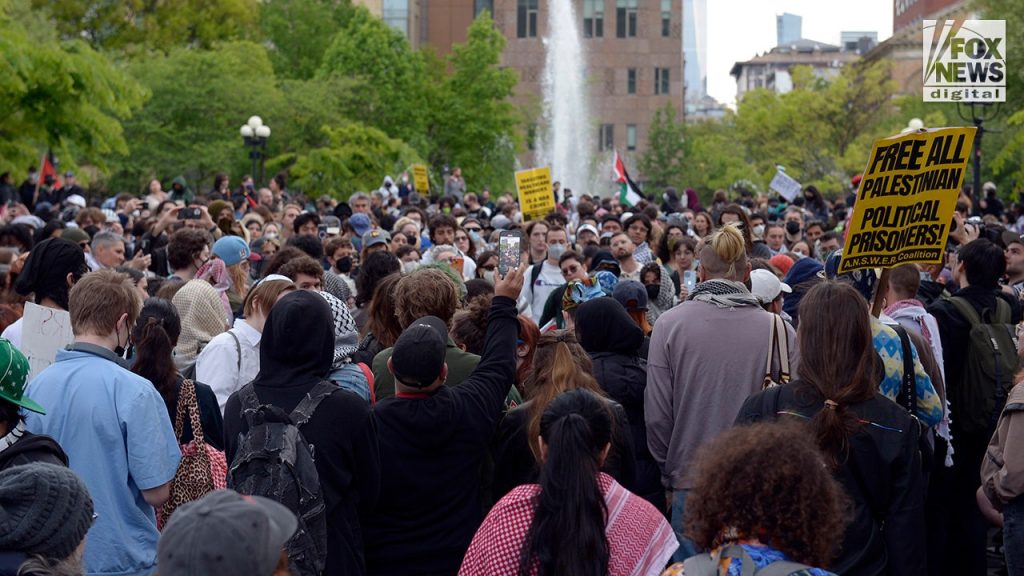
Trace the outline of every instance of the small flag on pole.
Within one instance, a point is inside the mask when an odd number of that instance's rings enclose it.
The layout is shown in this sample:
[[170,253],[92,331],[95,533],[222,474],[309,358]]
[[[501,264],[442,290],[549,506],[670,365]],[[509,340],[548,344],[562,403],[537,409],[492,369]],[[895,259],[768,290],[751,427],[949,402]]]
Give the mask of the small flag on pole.
[[630,206],[634,206],[643,199],[640,189],[632,180],[627,173],[621,157],[616,150],[614,154],[614,174],[615,180],[620,186],[620,203]]

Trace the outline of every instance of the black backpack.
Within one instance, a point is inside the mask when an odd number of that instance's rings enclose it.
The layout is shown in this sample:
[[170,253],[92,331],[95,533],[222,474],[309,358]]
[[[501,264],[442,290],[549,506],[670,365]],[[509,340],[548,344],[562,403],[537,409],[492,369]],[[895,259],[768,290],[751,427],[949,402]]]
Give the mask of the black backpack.
[[251,382],[239,390],[242,413],[248,424],[248,432],[241,435],[236,454],[230,465],[227,475],[227,486],[242,494],[266,497],[281,503],[293,511],[298,519],[298,529],[286,545],[292,570],[302,576],[322,574],[326,558],[326,509],[315,461],[315,449],[303,436],[300,429],[311,418],[320,402],[341,388],[329,382],[321,382],[310,390],[290,415],[271,405],[261,404]]
[[970,329],[964,374],[962,382],[952,382],[947,387],[951,408],[951,418],[965,433],[990,435],[994,429],[1018,368],[1017,341],[1009,304],[997,296],[995,310],[984,310],[981,316],[971,303],[962,297],[952,297],[948,299],[970,325]]

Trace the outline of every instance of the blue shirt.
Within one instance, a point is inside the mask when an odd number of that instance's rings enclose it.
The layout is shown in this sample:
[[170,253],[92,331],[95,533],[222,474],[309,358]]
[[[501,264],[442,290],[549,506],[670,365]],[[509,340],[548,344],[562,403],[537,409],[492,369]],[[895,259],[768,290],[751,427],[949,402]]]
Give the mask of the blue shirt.
[[97,518],[87,537],[85,556],[86,573],[123,576],[153,573],[155,566],[158,535],[154,510],[143,498],[142,491],[162,486],[174,477],[180,458],[180,452],[164,402],[154,386],[147,380],[112,362],[113,354],[98,347],[78,344],[95,352],[59,350],[54,363],[30,382],[26,393],[46,409],[47,415],[28,413],[25,423],[29,431],[50,436],[57,440],[69,456],[70,466],[86,483],[93,500]]

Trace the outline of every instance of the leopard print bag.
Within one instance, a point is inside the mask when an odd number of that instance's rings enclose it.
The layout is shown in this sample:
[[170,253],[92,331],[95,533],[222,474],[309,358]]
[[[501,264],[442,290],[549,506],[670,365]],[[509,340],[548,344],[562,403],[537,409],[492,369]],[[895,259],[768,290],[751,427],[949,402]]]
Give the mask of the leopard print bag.
[[180,439],[182,435],[184,418],[187,409],[193,433],[193,440],[186,444],[181,445],[182,456],[176,473],[170,484],[170,496],[167,502],[157,509],[157,525],[161,530],[177,507],[191,501],[195,500],[216,489],[226,488],[226,478],[227,466],[225,454],[206,444],[202,428],[194,382],[186,378],[181,385],[176,411],[175,426],[175,436]]

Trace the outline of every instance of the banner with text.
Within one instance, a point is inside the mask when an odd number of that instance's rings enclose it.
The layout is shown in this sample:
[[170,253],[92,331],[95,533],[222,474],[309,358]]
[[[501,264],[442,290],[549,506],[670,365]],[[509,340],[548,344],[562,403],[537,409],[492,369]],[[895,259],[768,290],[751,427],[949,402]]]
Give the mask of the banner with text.
[[429,194],[429,183],[428,170],[426,166],[422,164],[413,164],[412,166],[414,185],[416,192],[422,195],[426,195]]
[[555,209],[555,204],[552,186],[551,172],[549,167],[515,171],[515,181],[521,210],[525,221],[542,218]]
[[875,142],[859,188],[843,251],[840,273],[867,268],[889,268],[906,263],[941,263],[956,203],[963,183],[976,129],[968,127],[935,129],[882,139]]

